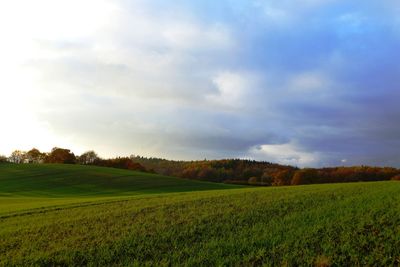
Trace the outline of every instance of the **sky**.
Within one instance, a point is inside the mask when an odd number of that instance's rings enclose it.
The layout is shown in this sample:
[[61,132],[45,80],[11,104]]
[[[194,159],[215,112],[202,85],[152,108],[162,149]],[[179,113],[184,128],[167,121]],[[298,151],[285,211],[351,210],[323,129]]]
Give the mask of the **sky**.
[[304,167],[355,165],[400,166],[400,2],[396,0],[355,0],[351,1],[327,0],[247,0],[163,0],[15,0],[0,2],[0,154],[8,155],[15,149],[28,150],[34,147],[47,152],[54,146],[68,148],[78,154],[90,149],[105,157],[137,155],[189,160],[195,159],[244,158],[268,161]]

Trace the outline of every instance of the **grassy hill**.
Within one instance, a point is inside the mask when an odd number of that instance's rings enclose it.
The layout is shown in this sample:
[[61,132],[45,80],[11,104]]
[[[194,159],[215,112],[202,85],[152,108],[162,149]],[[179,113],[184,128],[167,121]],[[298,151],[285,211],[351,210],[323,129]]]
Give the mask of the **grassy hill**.
[[183,179],[148,173],[119,169],[91,166],[59,164],[0,164],[0,195],[50,196],[54,197],[69,196],[102,196],[109,195],[162,193],[207,190],[217,189],[236,188],[233,186],[229,185]]
[[[156,190],[156,186],[136,173],[132,173],[131,180],[139,179],[135,186],[126,182],[113,181],[112,191],[107,184],[108,176],[121,170],[94,168],[84,168],[79,171],[80,166],[30,166],[13,173],[12,166],[3,166],[0,176],[1,199],[12,205],[18,200],[27,208],[16,207],[0,214],[0,266],[21,265],[52,266],[56,265],[131,266],[168,266],[172,265],[203,266],[227,265],[256,266],[262,265],[311,266],[380,266],[400,265],[400,182],[380,182],[258,188],[244,188],[233,190],[206,190],[208,185],[213,189],[219,189],[208,184],[179,187],[180,179],[149,175],[163,188]],[[53,199],[64,201],[62,205],[31,208],[29,201],[35,193],[42,201]],[[78,177],[91,177],[82,187],[76,179],[74,183],[64,181]],[[53,183],[51,176],[64,182],[52,192]],[[31,173],[29,167],[38,172],[27,179],[22,172]],[[77,191],[59,189],[72,184]],[[85,202],[66,203],[66,200],[84,199]],[[11,172],[16,180],[11,183],[8,178]],[[89,183],[91,189],[86,195],[84,189]],[[122,196],[109,192],[123,192]],[[204,191],[190,192],[198,188]],[[27,188],[33,188],[28,195]],[[221,189],[230,189],[221,185]],[[129,191],[136,195],[131,197]],[[64,197],[54,197],[60,194]]]
[[235,188],[241,188],[236,186],[183,179],[153,174],[120,169],[90,166],[58,164],[0,164],[0,215],[6,213],[16,211],[42,207],[84,202],[102,201],[106,198],[110,200],[128,196],[141,196],[151,194],[195,191],[212,190]]

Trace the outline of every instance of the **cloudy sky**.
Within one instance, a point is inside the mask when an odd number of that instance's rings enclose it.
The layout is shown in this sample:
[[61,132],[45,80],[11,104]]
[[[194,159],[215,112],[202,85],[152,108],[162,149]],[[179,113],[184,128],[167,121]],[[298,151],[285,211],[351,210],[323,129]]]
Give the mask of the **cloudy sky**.
[[35,147],[47,152],[54,146],[70,148],[78,154],[92,148],[104,157],[135,154],[180,159],[229,158],[236,157],[270,161],[301,166],[321,166],[366,164],[400,166],[400,5],[398,0],[355,0],[351,1],[325,0],[247,0],[172,0],[15,0],[0,2],[0,154],[8,154],[15,149],[26,150]]

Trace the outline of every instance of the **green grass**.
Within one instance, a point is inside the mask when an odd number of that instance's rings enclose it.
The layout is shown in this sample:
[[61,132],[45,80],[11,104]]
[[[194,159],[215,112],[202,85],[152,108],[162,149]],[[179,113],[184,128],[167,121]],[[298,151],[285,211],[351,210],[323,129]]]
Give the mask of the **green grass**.
[[155,174],[120,169],[90,166],[58,164],[23,164],[19,165],[11,164],[0,164],[0,196],[28,196],[41,197],[94,196],[102,196],[142,194],[148,194],[208,190],[215,189],[238,188],[236,186],[183,179]]
[[22,210],[67,204],[108,199],[120,198],[124,196],[137,196],[153,194],[210,190],[237,188],[241,187],[231,185],[197,181],[164,176],[155,174],[132,171],[120,169],[91,166],[56,164],[0,164],[0,215],[5,213]]
[[[400,182],[372,182],[363,183],[318,185],[268,188],[250,188],[187,192],[168,190],[164,193],[140,194],[109,197],[108,193],[103,196],[99,193],[92,197],[83,197],[80,190],[77,198],[86,198],[86,201],[26,210],[11,210],[0,215],[0,265],[43,266],[63,265],[122,266],[186,265],[191,266],[253,266],[266,265],[311,266],[315,265],[354,266],[387,266],[400,264]],[[11,205],[18,197],[7,196]],[[35,192],[43,192],[37,188]]]

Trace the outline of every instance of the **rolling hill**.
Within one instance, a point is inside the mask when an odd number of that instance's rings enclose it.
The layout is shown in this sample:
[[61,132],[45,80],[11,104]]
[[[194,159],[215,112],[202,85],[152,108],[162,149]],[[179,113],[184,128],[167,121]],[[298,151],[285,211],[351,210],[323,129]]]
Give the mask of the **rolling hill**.
[[25,165],[17,166],[5,165],[0,167],[0,237],[0,266],[196,266],[331,266],[391,266],[400,264],[400,183],[392,181],[380,182],[315,185],[288,187],[250,187],[242,188],[184,180],[168,177],[113,169],[66,165]]
[[9,196],[16,195],[42,197],[40,196],[53,197],[84,196],[103,196],[163,193],[208,190],[237,188],[237,186],[184,179],[128,170],[91,166],[60,164],[0,164],[0,196]]
[[196,181],[141,172],[111,168],[91,166],[60,164],[0,164],[0,215],[6,213],[45,207],[77,203],[111,200],[123,197],[141,197],[152,194],[187,192],[193,191],[216,190],[236,188],[241,188],[237,186],[207,182]]

